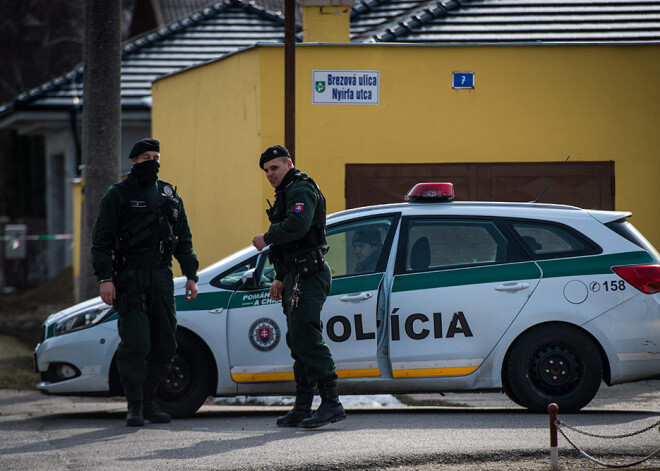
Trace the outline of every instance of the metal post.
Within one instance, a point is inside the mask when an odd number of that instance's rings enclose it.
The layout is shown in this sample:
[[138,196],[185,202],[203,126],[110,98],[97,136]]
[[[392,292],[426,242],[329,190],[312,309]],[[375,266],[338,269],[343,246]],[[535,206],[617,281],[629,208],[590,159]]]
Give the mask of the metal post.
[[556,403],[552,403],[548,405],[548,409],[550,424],[550,452],[551,464],[550,471],[558,471],[558,459],[557,436],[557,425],[558,407]]

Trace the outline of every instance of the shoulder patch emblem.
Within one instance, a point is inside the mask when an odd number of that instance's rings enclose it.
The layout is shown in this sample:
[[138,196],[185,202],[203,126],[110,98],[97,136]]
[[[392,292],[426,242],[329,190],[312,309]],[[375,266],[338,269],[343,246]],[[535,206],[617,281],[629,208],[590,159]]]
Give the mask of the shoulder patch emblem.
[[299,203],[295,203],[294,208],[294,212],[297,213],[302,213],[304,209],[305,204],[300,202]]

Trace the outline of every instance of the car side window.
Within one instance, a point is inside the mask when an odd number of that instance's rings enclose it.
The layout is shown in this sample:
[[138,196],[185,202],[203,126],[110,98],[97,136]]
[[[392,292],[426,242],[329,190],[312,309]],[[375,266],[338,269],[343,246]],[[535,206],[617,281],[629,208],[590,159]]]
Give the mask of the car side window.
[[387,263],[387,254],[391,243],[389,235],[396,216],[383,217],[366,219],[339,224],[328,228],[327,242],[329,250],[325,257],[331,269],[333,277],[338,277],[379,272],[384,270]]
[[415,272],[508,262],[508,241],[494,221],[490,220],[468,219],[447,219],[421,218],[407,220],[404,226],[400,249],[403,253],[403,258],[398,265],[397,272]]
[[241,284],[243,274],[256,266],[257,258],[256,256],[244,262],[219,275],[210,282],[211,285],[220,288],[232,290],[238,289]]
[[572,256],[592,254],[599,252],[596,245],[587,240],[572,229],[562,225],[538,221],[539,222],[517,221],[507,221],[508,224],[512,231],[517,234],[525,247],[533,257],[538,259],[549,258],[554,258],[562,256]]

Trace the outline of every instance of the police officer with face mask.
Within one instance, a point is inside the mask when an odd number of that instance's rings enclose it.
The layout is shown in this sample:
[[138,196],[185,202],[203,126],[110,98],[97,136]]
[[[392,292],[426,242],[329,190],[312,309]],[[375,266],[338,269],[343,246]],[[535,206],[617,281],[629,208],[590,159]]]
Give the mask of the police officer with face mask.
[[[337,377],[331,352],[323,340],[320,313],[331,286],[331,271],[323,256],[327,252],[325,219],[326,215],[325,198],[314,181],[294,167],[287,149],[281,146],[271,146],[261,156],[259,165],[265,171],[268,181],[275,189],[274,207],[267,211],[271,223],[268,232],[253,237],[253,244],[259,251],[270,244],[270,257],[275,269],[276,277],[270,288],[270,299],[282,301],[287,321],[286,340],[294,360],[294,378],[296,382],[296,398],[294,408],[284,416],[277,419],[277,426],[315,428],[347,418],[344,409],[338,398]],[[312,414],[311,407],[317,385],[322,401],[318,409]]]
[[113,305],[118,313],[118,328],[120,339],[117,356],[117,366],[128,404],[127,426],[142,426],[145,419],[153,423],[169,423],[172,417],[159,408],[154,399],[158,388],[168,375],[176,349],[176,321],[172,267],[172,255],[176,258],[187,280],[185,290],[187,300],[195,299],[197,292],[197,271],[199,263],[193,248],[192,238],[182,200],[172,185],[157,178],[160,156],[160,146],[157,140],[146,138],[136,142],[129,154],[133,166],[127,177],[109,188],[102,198],[93,230],[92,262],[99,284],[100,295],[105,304]]

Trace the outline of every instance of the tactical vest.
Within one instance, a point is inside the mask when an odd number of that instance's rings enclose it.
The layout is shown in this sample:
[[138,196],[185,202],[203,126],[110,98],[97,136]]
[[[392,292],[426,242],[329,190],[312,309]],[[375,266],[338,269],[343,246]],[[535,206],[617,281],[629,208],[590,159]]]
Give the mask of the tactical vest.
[[292,256],[296,254],[321,247],[326,245],[326,200],[320,189],[314,180],[307,176],[298,172],[293,175],[293,179],[284,189],[276,191],[276,197],[274,205],[267,213],[271,223],[278,223],[284,221],[286,217],[286,190],[293,184],[300,181],[305,181],[313,184],[319,196],[309,230],[305,234],[302,238],[291,242],[271,246],[270,253],[272,263],[287,263]]
[[157,180],[158,194],[153,207],[143,198],[135,182],[126,179],[115,184],[124,196],[126,203],[120,214],[119,226],[115,243],[115,272],[124,265],[134,263],[141,265],[137,268],[144,268],[146,263],[171,263],[171,258],[178,241],[174,228],[179,216],[179,204],[175,187],[166,182]]

